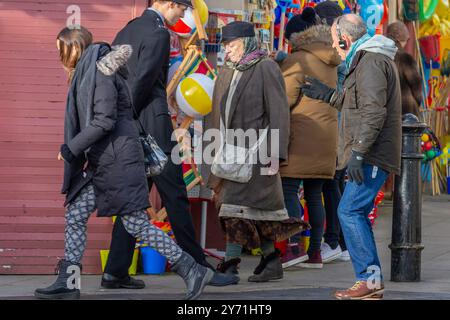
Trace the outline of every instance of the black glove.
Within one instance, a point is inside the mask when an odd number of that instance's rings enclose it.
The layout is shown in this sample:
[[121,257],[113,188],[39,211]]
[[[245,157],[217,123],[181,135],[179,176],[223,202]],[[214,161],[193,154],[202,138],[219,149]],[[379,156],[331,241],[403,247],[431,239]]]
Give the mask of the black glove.
[[349,179],[350,182],[355,182],[359,185],[361,185],[362,184],[364,179],[363,164],[364,159],[362,154],[355,151],[352,151],[352,155],[350,160],[348,164],[347,172]]
[[60,149],[61,155],[66,162],[71,163],[75,158],[74,154],[72,153],[67,144],[63,144]]
[[307,76],[305,79],[306,83],[301,86],[302,93],[309,98],[321,100],[327,103],[329,103],[336,89],[331,88],[327,85],[321,82],[320,80]]

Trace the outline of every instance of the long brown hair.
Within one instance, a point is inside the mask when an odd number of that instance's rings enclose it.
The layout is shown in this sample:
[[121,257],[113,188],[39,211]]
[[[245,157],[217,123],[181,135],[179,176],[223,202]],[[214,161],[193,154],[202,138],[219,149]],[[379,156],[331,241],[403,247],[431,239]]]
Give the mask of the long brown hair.
[[57,41],[59,48],[60,59],[62,64],[64,68],[67,72],[69,77],[69,82],[71,82],[73,77],[74,72],[77,64],[84,51],[93,41],[93,37],[91,32],[87,29],[81,26],[78,26],[74,28],[70,28],[66,27],[60,31],[57,37]]

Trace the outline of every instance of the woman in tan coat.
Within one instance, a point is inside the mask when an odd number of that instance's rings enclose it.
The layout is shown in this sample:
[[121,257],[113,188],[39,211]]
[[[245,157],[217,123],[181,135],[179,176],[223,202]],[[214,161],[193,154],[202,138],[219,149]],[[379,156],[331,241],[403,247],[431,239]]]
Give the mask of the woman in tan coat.
[[333,179],[336,167],[338,122],[338,115],[335,109],[324,106],[324,102],[308,98],[301,95],[300,86],[305,82],[305,76],[311,76],[317,78],[326,83],[331,87],[336,87],[337,77],[337,66],[342,62],[332,45],[330,27],[321,24],[317,24],[318,20],[313,8],[306,8],[302,14],[291,19],[287,27],[287,36],[293,52],[281,64],[286,86],[289,105],[291,110],[288,164],[280,169],[286,206],[291,217],[299,217],[301,208],[298,193],[301,181],[303,181],[305,196],[309,211],[309,221],[312,226],[310,245],[307,255],[298,245],[298,236],[292,238],[287,253],[283,258],[283,267],[297,265],[308,268],[322,268],[322,263],[320,250],[323,233],[325,212],[322,201],[322,189],[324,182],[328,179]]

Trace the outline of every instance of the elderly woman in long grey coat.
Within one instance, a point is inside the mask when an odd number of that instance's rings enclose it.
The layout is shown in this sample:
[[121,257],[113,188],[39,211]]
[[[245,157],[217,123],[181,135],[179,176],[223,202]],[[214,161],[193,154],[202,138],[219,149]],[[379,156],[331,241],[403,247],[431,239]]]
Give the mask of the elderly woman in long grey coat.
[[[222,69],[216,81],[213,97],[213,112],[205,119],[205,129],[221,129],[227,131],[241,129],[247,133],[253,130],[260,132],[268,127],[267,158],[272,160],[270,164],[266,163],[259,158],[252,167],[252,176],[248,182],[237,182],[211,173],[208,180],[208,186],[213,189],[220,207],[219,214],[221,224],[226,236],[226,255],[224,261],[217,267],[220,272],[237,274],[237,268],[243,247],[250,249],[261,247],[263,254],[261,261],[248,281],[253,282],[263,282],[283,278],[283,273],[278,251],[274,246],[274,242],[284,240],[293,234],[302,230],[305,225],[301,220],[289,219],[284,203],[280,176],[277,169],[266,175],[261,169],[277,162],[286,160],[288,152],[289,124],[289,109],[283,77],[277,64],[266,57],[265,51],[260,50],[252,24],[244,22],[233,22],[223,28],[222,37],[227,55],[226,64]],[[245,148],[251,147],[250,142],[246,142]],[[278,137],[273,136],[273,132],[278,132]],[[280,140],[271,142],[271,138]],[[260,134],[258,139],[265,139]],[[238,145],[234,140],[231,144]],[[227,137],[226,143],[230,143]]]

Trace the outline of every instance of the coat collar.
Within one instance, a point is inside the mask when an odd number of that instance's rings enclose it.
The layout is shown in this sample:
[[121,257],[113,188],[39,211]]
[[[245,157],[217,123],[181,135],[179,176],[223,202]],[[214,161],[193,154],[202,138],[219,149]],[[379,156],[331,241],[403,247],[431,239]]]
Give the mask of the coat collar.
[[164,19],[162,19],[160,14],[154,10],[145,9],[141,17],[143,18],[152,20],[154,22],[156,21],[160,28],[166,28],[165,24]]
[[326,25],[316,25],[309,28],[304,31],[292,34],[290,38],[290,44],[291,42],[293,52],[301,50],[310,45],[317,43],[321,43],[331,47],[332,45],[331,28]]
[[352,63],[349,70],[348,71],[346,77],[347,78],[353,73],[363,56],[365,55],[366,51],[365,51],[361,50],[363,51],[358,51],[358,52],[353,59]]
[[147,9],[147,11],[151,11],[156,13],[160,19],[160,20],[164,21],[165,20],[161,13],[157,10],[151,7]]
[[[228,117],[228,121],[225,125],[226,128],[229,128],[235,111],[243,92],[244,92],[246,87],[250,81],[256,68],[259,62],[249,69],[243,72],[235,91],[232,100]],[[221,115],[222,119],[225,119],[225,112],[226,104],[228,96],[233,75],[233,69],[228,69],[231,70],[224,75],[224,82],[227,87],[227,89],[222,99],[221,104]]]
[[[222,97],[219,104],[220,115],[219,124],[220,126],[220,119],[225,119],[225,115],[226,103],[229,93],[231,84],[231,82],[233,75],[233,69],[225,67],[221,73],[222,80],[221,81],[223,84],[224,88],[226,88]],[[228,128],[227,124],[224,125]]]
[[309,28],[304,31],[292,34],[290,38],[290,42],[292,45],[292,53],[303,51],[308,52],[315,56],[327,65],[332,65],[336,66],[340,64],[341,60],[336,50],[332,46],[331,28],[326,25],[316,25]]
[[127,71],[126,64],[130,57],[132,53],[132,47],[129,45],[118,45],[112,47],[110,52],[102,57],[101,59],[97,61],[97,69],[105,75],[110,76],[120,70],[121,70],[124,77],[127,77],[128,73]]

